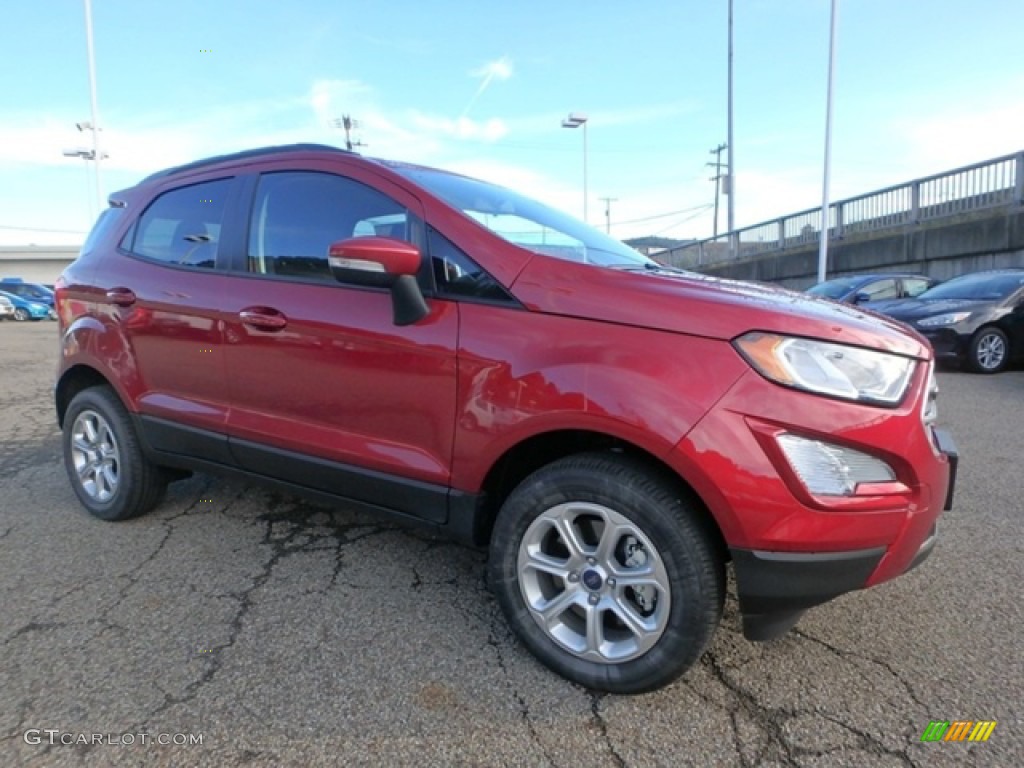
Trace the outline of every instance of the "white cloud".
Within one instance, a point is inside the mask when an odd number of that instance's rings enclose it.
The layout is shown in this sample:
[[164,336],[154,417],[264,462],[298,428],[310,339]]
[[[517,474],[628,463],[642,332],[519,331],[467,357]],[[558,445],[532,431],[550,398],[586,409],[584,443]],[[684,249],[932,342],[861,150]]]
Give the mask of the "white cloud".
[[480,67],[471,71],[470,75],[483,80],[485,85],[494,79],[503,80],[509,79],[513,74],[513,63],[506,55],[497,59],[487,62]]

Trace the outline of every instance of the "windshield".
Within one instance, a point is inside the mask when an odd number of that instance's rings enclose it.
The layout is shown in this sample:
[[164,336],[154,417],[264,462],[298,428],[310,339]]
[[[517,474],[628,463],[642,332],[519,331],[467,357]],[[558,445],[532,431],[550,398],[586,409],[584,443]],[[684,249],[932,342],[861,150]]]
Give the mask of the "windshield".
[[433,169],[396,164],[389,167],[418,184],[509,242],[530,250],[567,260],[604,266],[629,267],[657,267],[656,263],[618,241],[563,213],[508,189],[477,180]]
[[917,298],[922,300],[935,299],[994,300],[1004,299],[1024,284],[1024,271],[1016,273],[987,274],[983,273],[968,275],[950,280],[920,294]]
[[818,284],[807,290],[808,293],[829,298],[836,299],[842,297],[860,282],[864,278],[839,278]]

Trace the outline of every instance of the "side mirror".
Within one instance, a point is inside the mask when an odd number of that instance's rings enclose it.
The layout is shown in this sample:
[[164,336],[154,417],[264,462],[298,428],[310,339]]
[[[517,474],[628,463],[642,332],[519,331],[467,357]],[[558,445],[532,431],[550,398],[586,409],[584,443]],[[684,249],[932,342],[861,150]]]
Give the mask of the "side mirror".
[[870,294],[863,292],[858,292],[853,295],[852,303],[857,304],[865,303],[870,302],[871,298]]
[[416,279],[422,263],[422,257],[417,247],[404,241],[385,237],[359,237],[333,243],[329,246],[328,263],[334,278],[340,282],[373,287],[385,287],[391,290],[395,324],[401,326],[415,323],[427,316],[429,310]]

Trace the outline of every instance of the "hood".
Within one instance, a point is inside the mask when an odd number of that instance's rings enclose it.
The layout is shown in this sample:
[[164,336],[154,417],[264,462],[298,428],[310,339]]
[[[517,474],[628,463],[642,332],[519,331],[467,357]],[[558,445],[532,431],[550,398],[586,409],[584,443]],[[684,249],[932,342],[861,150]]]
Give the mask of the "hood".
[[753,330],[809,337],[881,350],[923,359],[930,357],[930,349],[925,339],[899,322],[851,306],[772,286],[710,277],[696,273],[673,270],[628,270],[597,267],[545,257],[532,258],[511,287],[514,294],[529,310],[643,327],[728,341]]
[[993,305],[991,301],[982,301],[970,299],[935,299],[931,300],[905,299],[891,306],[876,309],[894,318],[905,321],[913,321],[936,315],[957,312],[978,310]]

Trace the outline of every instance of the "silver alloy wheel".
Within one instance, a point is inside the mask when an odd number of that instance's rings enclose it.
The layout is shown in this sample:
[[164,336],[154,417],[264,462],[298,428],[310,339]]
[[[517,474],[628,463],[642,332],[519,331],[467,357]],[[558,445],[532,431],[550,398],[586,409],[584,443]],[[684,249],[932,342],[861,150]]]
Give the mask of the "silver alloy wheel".
[[1006,354],[1006,345],[1003,339],[999,334],[993,333],[985,333],[978,341],[976,349],[976,355],[979,366],[986,370],[992,370],[998,368],[1002,363]]
[[667,626],[671,603],[669,579],[660,554],[640,528],[624,516],[603,505],[584,502],[569,502],[552,507],[537,517],[524,534],[518,553],[518,582],[529,611],[543,632],[561,647],[583,660],[607,664],[620,663],[642,656],[656,644]]
[[101,503],[109,501],[117,491],[119,480],[120,456],[116,439],[106,419],[95,410],[85,409],[76,418],[71,431],[71,456],[79,484],[90,498]]

